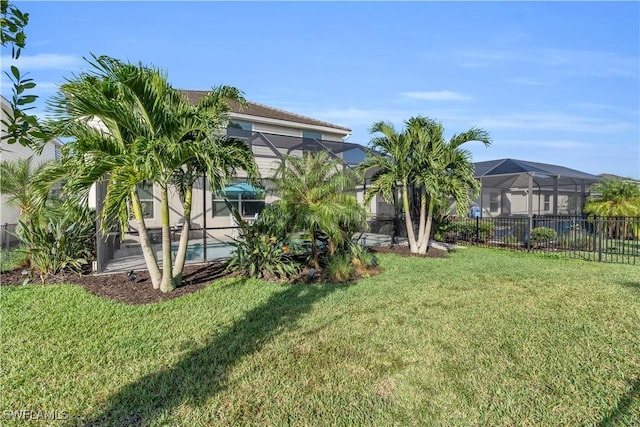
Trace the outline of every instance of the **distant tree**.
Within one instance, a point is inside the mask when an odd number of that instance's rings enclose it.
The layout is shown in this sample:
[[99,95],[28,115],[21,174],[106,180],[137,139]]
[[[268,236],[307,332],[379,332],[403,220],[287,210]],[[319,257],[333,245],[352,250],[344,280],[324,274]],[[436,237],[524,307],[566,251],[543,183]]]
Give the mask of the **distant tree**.
[[[590,189],[597,194],[593,195],[583,209],[585,213],[599,216],[612,218],[619,217],[636,217],[640,216],[640,183],[622,179],[607,179],[594,184]],[[637,220],[620,222],[612,219],[607,225],[609,236],[620,235],[626,237],[630,226],[633,235],[640,236],[640,225]]]
[[[42,145],[41,141],[46,140],[46,134],[39,128],[36,116],[26,113],[36,107],[30,106],[38,97],[28,92],[37,86],[33,79],[27,78],[27,74],[22,74],[17,66],[12,65],[9,72],[5,70],[5,74],[12,83],[12,95],[9,109],[3,108],[3,115],[2,122],[7,128],[0,137],[0,140],[6,140],[8,144],[18,143],[24,146],[30,146],[37,148]],[[17,61],[26,43],[26,35],[23,29],[27,26],[30,14],[21,12],[17,7],[6,0],[0,0],[0,19],[1,27],[0,38],[3,48],[11,48],[11,58]]]
[[611,217],[640,216],[640,184],[631,181],[620,179],[606,179],[595,184],[590,188],[596,194],[590,198],[584,209],[586,213],[600,216]]

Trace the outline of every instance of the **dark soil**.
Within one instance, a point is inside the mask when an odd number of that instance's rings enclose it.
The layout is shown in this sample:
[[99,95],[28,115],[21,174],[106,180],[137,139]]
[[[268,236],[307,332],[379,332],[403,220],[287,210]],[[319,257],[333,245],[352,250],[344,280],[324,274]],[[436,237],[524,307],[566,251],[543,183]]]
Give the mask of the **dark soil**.
[[[168,293],[163,293],[159,290],[153,289],[147,270],[135,270],[135,278],[129,277],[127,273],[120,273],[93,275],[79,275],[72,273],[63,273],[45,278],[45,285],[64,283],[79,285],[83,287],[92,294],[127,304],[145,304],[165,301],[196,292],[204,288],[214,280],[228,275],[224,270],[224,265],[220,263],[189,265],[185,267],[182,284],[173,291]],[[40,278],[22,274],[24,269],[20,268],[9,272],[3,272],[0,276],[0,286],[12,286],[21,285],[25,283],[41,283]],[[371,248],[373,253],[393,253],[403,256],[418,256],[410,254],[408,246],[396,245],[394,246],[382,246]],[[438,258],[447,257],[447,252],[430,247],[425,256]],[[296,283],[305,283],[316,282],[319,277],[314,280],[308,280],[302,275]],[[381,268],[375,268],[367,271],[367,275],[374,275],[381,272]]]

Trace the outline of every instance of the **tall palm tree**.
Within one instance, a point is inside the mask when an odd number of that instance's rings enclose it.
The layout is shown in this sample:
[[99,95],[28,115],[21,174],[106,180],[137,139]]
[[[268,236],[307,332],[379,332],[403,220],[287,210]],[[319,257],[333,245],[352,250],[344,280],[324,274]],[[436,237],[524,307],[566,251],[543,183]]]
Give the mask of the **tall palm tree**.
[[410,215],[410,207],[409,192],[416,168],[414,164],[415,150],[415,144],[407,131],[398,132],[391,123],[381,121],[373,124],[370,130],[372,134],[383,134],[373,138],[370,142],[370,149],[365,160],[358,166],[361,171],[372,169],[376,171],[372,179],[372,183],[367,190],[367,200],[369,201],[377,194],[381,194],[385,200],[392,201],[394,192],[399,189],[402,206],[405,216],[405,221],[411,253],[417,253],[417,247],[413,224]]
[[[400,189],[409,245],[411,253],[425,254],[428,248],[433,219],[434,208],[437,203],[451,197],[457,202],[461,209],[468,205],[470,196],[478,191],[479,185],[473,177],[473,169],[469,152],[460,148],[462,144],[472,141],[480,141],[486,146],[490,145],[491,140],[487,132],[477,128],[455,135],[447,142],[444,137],[442,124],[434,120],[421,116],[416,116],[405,121],[405,129],[401,132],[397,132],[392,125],[384,122],[376,122],[370,132],[383,134],[373,138],[370,144],[371,149],[366,159],[359,167],[363,171],[374,169],[373,183],[368,189],[366,197],[370,200],[375,194],[382,194],[383,198],[390,201],[394,191]],[[409,194],[411,190],[418,194],[419,202],[419,217],[415,219],[418,226],[418,233],[416,237]]]
[[358,204],[355,195],[355,180],[352,171],[342,169],[340,160],[330,158],[328,153],[322,151],[315,154],[308,153],[302,157],[287,156],[276,173],[274,190],[281,197],[281,201],[297,229],[308,231],[311,239],[311,261],[314,268],[319,268],[319,260],[318,239],[323,232],[329,239],[330,251],[350,238],[345,231],[345,224],[362,223],[365,217],[363,208]]
[[420,211],[418,245],[418,253],[422,254],[426,253],[431,234],[435,206],[439,203],[444,204],[451,198],[456,202],[457,210],[466,213],[471,198],[477,197],[480,187],[479,181],[474,178],[474,171],[470,151],[460,148],[463,144],[473,141],[482,142],[486,147],[492,143],[488,133],[484,129],[472,128],[462,133],[455,135],[446,142],[444,135],[444,126],[438,121],[419,116],[409,120],[410,124],[408,128],[411,132],[416,128],[422,131],[416,135],[417,146],[418,174],[414,181],[420,194]]
[[[63,84],[60,93],[50,105],[58,117],[52,128],[56,135],[74,137],[73,141],[65,145],[65,155],[61,167],[51,171],[52,178],[63,173],[69,178],[65,186],[67,191],[88,194],[89,187],[96,182],[106,181],[107,190],[100,216],[103,229],[108,229],[117,221],[123,229],[128,228],[130,211],[137,225],[144,258],[154,287],[166,292],[174,289],[181,277],[184,260],[178,262],[179,271],[174,270],[172,264],[169,215],[169,189],[175,182],[175,172],[181,169],[189,171],[190,164],[200,164],[203,171],[213,180],[220,176],[215,170],[220,159],[220,140],[213,137],[222,120],[218,113],[221,106],[209,104],[215,95],[202,102],[200,108],[195,108],[176,90],[171,87],[164,73],[154,68],[124,63],[109,57],[94,57],[91,72],[82,73]],[[162,246],[163,268],[161,272],[149,238],[137,186],[143,182],[156,184],[160,191],[160,216],[162,231]],[[186,253],[186,239],[181,244],[181,253]],[[219,92],[230,93],[234,91],[225,89]],[[190,214],[190,198],[187,205]]]

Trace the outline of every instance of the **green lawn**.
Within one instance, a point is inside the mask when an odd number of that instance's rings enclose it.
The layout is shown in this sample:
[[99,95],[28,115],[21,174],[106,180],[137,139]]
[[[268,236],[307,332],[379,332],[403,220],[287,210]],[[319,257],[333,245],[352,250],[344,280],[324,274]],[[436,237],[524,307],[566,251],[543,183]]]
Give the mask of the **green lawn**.
[[94,297],[77,286],[30,286],[1,288],[1,358],[0,407],[3,425],[19,424],[7,410],[55,411],[61,425],[351,425],[631,425],[640,419],[640,268],[632,266],[547,258],[539,255],[468,247],[445,259],[400,258],[393,255],[379,256],[386,272],[351,285],[308,285],[280,286],[252,280],[222,280],[191,296],[149,306],[127,306]]

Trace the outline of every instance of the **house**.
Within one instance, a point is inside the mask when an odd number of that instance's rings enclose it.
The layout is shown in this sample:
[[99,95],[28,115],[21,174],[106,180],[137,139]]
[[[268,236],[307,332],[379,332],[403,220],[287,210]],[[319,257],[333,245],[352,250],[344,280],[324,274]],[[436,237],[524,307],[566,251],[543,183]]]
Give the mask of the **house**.
[[[60,149],[63,143],[56,138],[46,143],[41,153],[39,154],[29,147],[25,147],[17,143],[13,144],[8,144],[4,139],[0,144],[0,159],[3,161],[10,161],[32,157],[32,163],[34,166],[40,163],[50,160],[60,160]],[[17,223],[20,214],[17,208],[7,203],[7,196],[0,193],[0,224],[5,225],[5,224],[14,225]],[[9,101],[2,96],[1,99],[2,120],[4,121],[6,116],[11,110],[11,105]],[[2,123],[0,134],[3,136],[7,134],[7,127]]]
[[[360,145],[346,142],[352,131],[345,127],[253,102],[241,107],[238,103],[232,102],[225,131],[228,136],[244,140],[254,154],[261,179],[257,189],[250,185],[242,171],[233,181],[226,183],[225,189],[213,191],[209,181],[203,177],[195,183],[193,191],[190,239],[194,246],[206,247],[219,242],[227,242],[235,233],[236,223],[224,199],[238,209],[248,223],[253,221],[265,206],[277,199],[277,195],[269,191],[274,184],[271,179],[286,155],[298,156],[308,152],[327,151],[332,157],[340,160],[344,168],[353,168],[366,157],[366,149]],[[132,221],[124,237],[124,249],[115,241],[120,239],[116,232],[105,244],[105,236],[98,236],[98,271],[103,271],[109,259],[124,257],[135,254],[138,239],[136,224]],[[159,243],[161,239],[160,190],[157,186],[140,183],[138,189],[139,198],[142,203],[146,226],[153,243]],[[170,190],[170,215],[169,222],[173,229],[172,238],[175,242],[180,237],[183,220],[182,206],[177,195]],[[107,188],[102,184],[93,188],[88,205],[99,209]],[[206,95],[206,91],[183,90],[184,97],[194,103]],[[365,182],[356,187],[356,194],[359,200],[364,200]],[[373,213],[379,204],[388,206],[376,198],[371,203]]]
[[479,207],[482,217],[528,216],[537,215],[580,215],[589,193],[589,187],[603,178],[562,166],[512,159],[500,159],[474,163],[475,177],[481,182],[481,193],[475,201],[475,206]]

